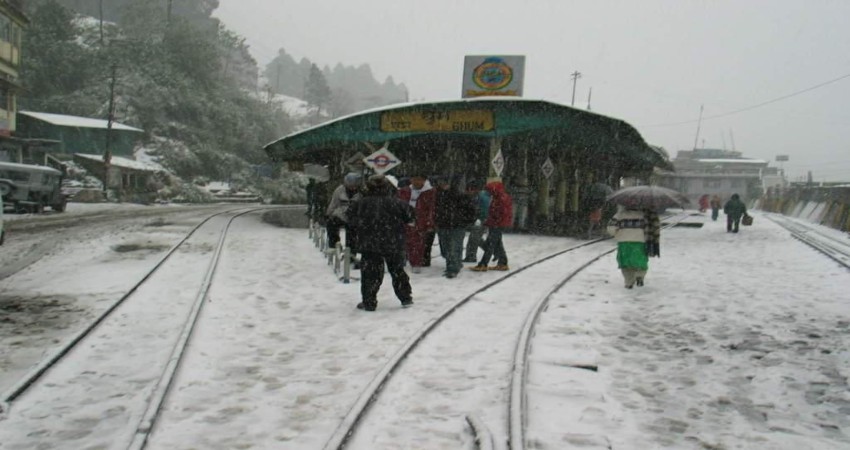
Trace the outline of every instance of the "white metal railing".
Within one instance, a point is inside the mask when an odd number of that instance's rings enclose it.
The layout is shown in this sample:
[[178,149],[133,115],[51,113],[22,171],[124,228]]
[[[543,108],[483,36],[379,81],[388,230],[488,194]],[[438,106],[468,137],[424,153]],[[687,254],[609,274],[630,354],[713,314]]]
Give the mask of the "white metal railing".
[[341,273],[340,280],[346,284],[350,283],[351,277],[351,255],[350,248],[342,245],[341,241],[336,244],[332,249],[328,247],[327,242],[325,228],[315,221],[311,219],[309,223],[309,237],[326,258],[329,266],[333,266],[334,273],[338,275]]

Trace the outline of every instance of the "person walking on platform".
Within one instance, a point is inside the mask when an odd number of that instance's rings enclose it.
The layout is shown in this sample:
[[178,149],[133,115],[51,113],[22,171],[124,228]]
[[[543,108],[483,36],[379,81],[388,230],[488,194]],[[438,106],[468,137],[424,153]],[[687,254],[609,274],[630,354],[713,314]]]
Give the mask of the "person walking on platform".
[[699,212],[703,213],[704,212],[709,208],[710,198],[708,194],[704,194],[699,198],[698,202],[699,206]]
[[[509,271],[508,260],[502,238],[504,229],[511,227],[513,218],[512,211],[512,200],[501,181],[488,182],[485,188],[491,197],[487,218],[484,224],[488,229],[488,235],[484,245],[484,253],[479,263],[470,270],[481,272],[489,270]],[[491,257],[496,257],[497,265],[491,268],[488,267]]]
[[405,244],[407,252],[407,257],[412,267],[412,273],[419,273],[424,265],[425,243],[427,234],[434,231],[435,227],[434,221],[436,198],[435,192],[425,176],[419,174],[411,177],[409,186],[399,190],[398,194],[400,198],[414,208],[416,215],[416,225],[406,229]]
[[720,197],[716,194],[711,197],[710,206],[712,210],[712,221],[716,221],[719,215],[719,211],[722,205]]
[[351,249],[351,259],[356,254],[357,244],[356,236],[347,225],[347,210],[351,203],[361,198],[361,184],[362,178],[359,174],[351,172],[345,175],[343,183],[335,189],[332,195],[326,211],[327,218],[327,232],[328,248],[334,248],[340,240],[340,229],[345,226],[346,232],[346,246]]
[[648,258],[651,256],[660,257],[660,220],[658,214],[653,211],[630,209],[620,206],[608,225],[608,233],[614,237],[618,243],[616,259],[623,276],[626,289],[632,289],[634,285],[643,286],[648,268]]
[[472,200],[462,190],[461,184],[463,180],[461,176],[453,176],[449,178],[443,178],[439,180],[436,201],[435,221],[441,247],[443,249],[446,262],[446,269],[444,276],[451,279],[456,277],[462,267],[463,243],[466,228],[475,221],[476,211]]
[[740,199],[740,194],[734,193],[724,206],[724,212],[727,216],[727,232],[738,233],[739,231],[739,227],[742,216],[746,215],[747,210],[745,204]]
[[412,207],[395,196],[395,188],[387,178],[382,175],[373,175],[366,183],[365,194],[363,198],[351,204],[348,213],[349,224],[358,236],[361,254],[361,301],[356,308],[367,311],[374,311],[377,307],[377,294],[383,281],[385,264],[390,275],[394,292],[403,307],[413,306],[412,291],[408,275],[404,270],[405,261],[404,244],[404,228],[411,228],[415,220],[415,214]]
[[467,193],[471,198],[476,208],[476,212],[477,216],[475,221],[469,228],[469,234],[466,245],[465,256],[462,262],[469,262],[474,263],[478,261],[478,257],[477,252],[479,247],[482,247],[483,237],[486,230],[483,224],[486,220],[491,200],[490,194],[484,189],[481,181],[476,180],[469,183]]

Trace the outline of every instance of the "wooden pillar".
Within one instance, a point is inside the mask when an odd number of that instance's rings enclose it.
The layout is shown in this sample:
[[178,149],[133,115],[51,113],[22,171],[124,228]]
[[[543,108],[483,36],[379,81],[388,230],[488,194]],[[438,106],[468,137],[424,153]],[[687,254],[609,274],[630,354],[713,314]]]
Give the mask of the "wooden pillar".
[[570,212],[579,212],[579,203],[581,184],[580,180],[582,173],[582,168],[576,168],[574,172],[573,181],[573,186],[571,190],[570,203]]
[[550,180],[541,176],[539,182],[537,194],[536,210],[535,213],[537,218],[542,218],[547,221],[550,217],[549,198]]
[[560,218],[564,216],[564,212],[566,211],[568,190],[569,186],[568,182],[570,178],[569,169],[564,163],[559,164],[558,179],[556,190],[555,213],[556,217]]

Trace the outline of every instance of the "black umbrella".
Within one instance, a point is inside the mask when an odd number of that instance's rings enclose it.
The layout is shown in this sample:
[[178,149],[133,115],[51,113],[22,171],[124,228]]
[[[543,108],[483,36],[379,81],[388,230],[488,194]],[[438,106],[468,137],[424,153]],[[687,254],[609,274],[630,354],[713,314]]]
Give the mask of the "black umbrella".
[[683,194],[674,190],[658,186],[648,186],[644,185],[624,188],[617,191],[607,197],[607,200],[626,207],[630,209],[646,209],[657,210],[669,207],[681,207],[689,202],[688,198]]

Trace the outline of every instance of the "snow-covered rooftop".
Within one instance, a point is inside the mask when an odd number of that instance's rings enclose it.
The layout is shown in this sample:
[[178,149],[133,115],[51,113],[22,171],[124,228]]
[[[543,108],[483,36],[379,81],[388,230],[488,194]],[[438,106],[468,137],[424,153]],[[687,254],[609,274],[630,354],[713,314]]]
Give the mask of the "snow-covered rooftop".
[[[146,162],[138,161],[123,157],[117,156],[112,156],[110,163],[112,166],[136,170],[147,171],[153,171],[158,172],[167,170],[159,164],[152,162]],[[103,161],[103,155],[93,154],[79,154],[79,153],[74,156],[95,161]]]
[[767,164],[768,162],[764,160],[752,159],[722,159],[707,158],[697,159],[697,161],[704,163],[731,163],[754,164]]
[[[18,111],[18,115],[23,115],[37,119],[54,125],[81,128],[87,128],[108,129],[108,121],[106,120],[67,115],[26,111]],[[112,121],[112,128],[116,130],[143,132],[143,130]]]

